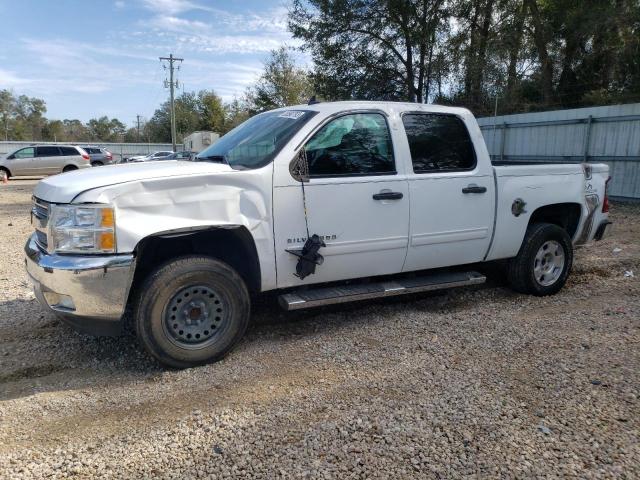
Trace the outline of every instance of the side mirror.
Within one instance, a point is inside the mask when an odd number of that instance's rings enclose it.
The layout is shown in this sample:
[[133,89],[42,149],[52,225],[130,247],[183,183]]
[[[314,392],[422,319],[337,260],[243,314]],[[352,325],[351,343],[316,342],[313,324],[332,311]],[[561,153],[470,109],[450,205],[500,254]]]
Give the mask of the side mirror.
[[15,155],[11,154],[13,155],[10,155],[6,158],[9,160],[15,159]]
[[310,181],[309,175],[309,171],[307,159],[306,154],[304,147],[302,147],[291,162],[289,167],[290,173],[294,179],[300,182],[306,183]]

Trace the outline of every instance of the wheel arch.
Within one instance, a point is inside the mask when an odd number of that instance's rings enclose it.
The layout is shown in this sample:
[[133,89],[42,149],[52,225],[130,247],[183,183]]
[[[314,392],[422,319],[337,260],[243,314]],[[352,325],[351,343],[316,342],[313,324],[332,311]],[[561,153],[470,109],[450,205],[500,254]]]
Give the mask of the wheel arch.
[[538,207],[530,216],[528,224],[531,225],[537,223],[549,223],[562,227],[573,240],[578,232],[578,227],[580,223],[582,211],[582,207],[579,203],[565,202],[546,205]]
[[190,255],[203,255],[223,261],[235,269],[245,282],[248,290],[253,294],[261,291],[261,273],[259,259],[254,239],[246,227],[240,225],[217,227],[207,226],[165,231],[150,235],[140,240],[135,247],[134,253],[136,260],[136,265],[129,297],[131,299],[136,287],[140,285],[151,271],[169,260]]
[[3,165],[4,166],[0,166],[0,170],[7,172],[7,178],[13,177],[12,176],[12,174],[9,168]]

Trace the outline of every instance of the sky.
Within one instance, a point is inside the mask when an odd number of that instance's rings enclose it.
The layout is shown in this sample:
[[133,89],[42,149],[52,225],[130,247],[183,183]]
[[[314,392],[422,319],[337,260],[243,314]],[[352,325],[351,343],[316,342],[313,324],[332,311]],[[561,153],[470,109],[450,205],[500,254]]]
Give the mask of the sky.
[[[286,28],[287,0],[27,0],[0,0],[0,89],[10,89],[17,95],[23,94],[44,99],[47,106],[46,116],[51,119],[77,118],[83,121],[100,116],[116,117],[129,126],[134,126],[137,113],[149,119],[157,107],[169,97],[169,91],[162,85],[168,74],[157,57],[173,54],[184,59],[177,74],[180,92],[212,89],[227,101],[240,94],[258,78],[269,51],[282,45],[297,46]],[[305,58],[301,55],[298,60],[304,65]]]

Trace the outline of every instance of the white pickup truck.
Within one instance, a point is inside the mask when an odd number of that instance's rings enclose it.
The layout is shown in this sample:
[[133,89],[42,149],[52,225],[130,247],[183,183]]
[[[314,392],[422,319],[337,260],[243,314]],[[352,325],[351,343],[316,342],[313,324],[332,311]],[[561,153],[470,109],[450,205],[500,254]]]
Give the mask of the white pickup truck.
[[185,367],[221,359],[241,338],[249,322],[251,299],[262,292],[278,290],[280,305],[289,310],[342,302],[482,283],[486,279],[471,266],[501,260],[514,290],[541,296],[556,293],[564,284],[571,269],[574,247],[602,238],[609,226],[607,192],[608,166],[601,164],[492,165],[477,122],[466,109],[408,103],[374,102],[337,102],[305,105],[274,110],[253,117],[198,155],[195,161],[169,161],[104,167],[55,176],[41,181],[35,189],[32,219],[36,230],[26,244],[26,267],[40,303],[76,327],[97,334],[114,333],[131,317],[142,345],[167,366]]

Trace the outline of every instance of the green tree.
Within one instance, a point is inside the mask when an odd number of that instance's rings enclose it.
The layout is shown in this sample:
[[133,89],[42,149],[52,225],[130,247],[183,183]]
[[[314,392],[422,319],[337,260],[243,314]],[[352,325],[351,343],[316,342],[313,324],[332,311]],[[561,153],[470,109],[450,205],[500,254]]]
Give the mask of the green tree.
[[429,97],[436,64],[434,60],[438,54],[438,39],[448,27],[448,15],[447,2],[442,0],[294,0],[289,16],[289,27],[295,38],[301,39],[315,62],[315,83],[319,93],[328,98],[374,98],[406,100],[421,102]]
[[42,140],[49,141],[63,141],[67,140],[65,136],[65,132],[64,123],[60,120],[50,120],[45,123],[42,129]]
[[313,88],[308,74],[302,69],[297,67],[289,50],[285,46],[273,51],[264,65],[264,71],[256,84],[247,93],[247,102],[251,111],[260,112],[276,108],[304,103],[313,95]]
[[220,133],[225,132],[226,115],[225,108],[222,100],[212,89],[211,91],[203,90],[197,93],[198,108],[200,117],[200,122],[199,129],[204,130],[208,130]]
[[238,97],[234,97],[234,99],[229,103],[225,105],[225,129],[220,133],[225,133],[239,125],[248,119],[251,115],[246,99],[239,99]]

